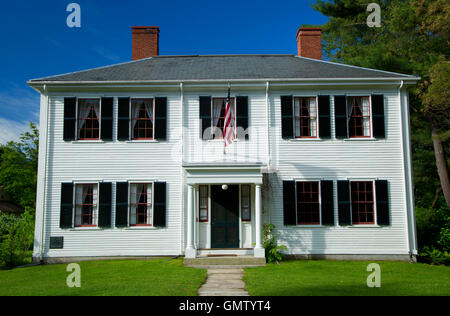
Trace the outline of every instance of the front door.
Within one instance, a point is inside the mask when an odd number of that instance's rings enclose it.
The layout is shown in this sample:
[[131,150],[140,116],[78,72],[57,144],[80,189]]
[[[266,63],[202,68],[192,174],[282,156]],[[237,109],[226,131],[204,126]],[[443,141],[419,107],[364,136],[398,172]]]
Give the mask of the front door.
[[211,226],[211,248],[239,248],[239,185],[229,185],[227,190],[223,190],[221,185],[213,185],[211,189],[212,217]]

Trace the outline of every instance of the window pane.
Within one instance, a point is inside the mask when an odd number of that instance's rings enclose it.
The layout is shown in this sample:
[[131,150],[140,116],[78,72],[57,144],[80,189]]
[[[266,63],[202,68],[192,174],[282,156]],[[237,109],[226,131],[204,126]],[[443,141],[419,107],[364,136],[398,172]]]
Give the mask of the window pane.
[[295,131],[295,135],[297,138],[306,137],[317,137],[316,105],[316,98],[312,97],[300,97],[298,98],[294,98],[294,113]]
[[78,110],[77,117],[78,121],[77,136],[78,139],[99,139],[99,102],[101,102],[97,99],[78,99]]
[[208,186],[202,185],[203,186],[199,186],[199,220],[202,221],[207,221],[208,219]]
[[303,225],[320,225],[320,213],[319,190],[319,182],[297,182],[297,220],[298,224]]
[[97,184],[77,184],[75,191],[75,226],[92,226],[96,225],[95,217],[97,213],[97,201],[98,197]]
[[242,185],[241,188],[241,213],[242,221],[249,221],[251,220],[251,216],[250,199],[251,199],[250,192],[250,185]]
[[[226,102],[227,98],[213,98],[213,109],[212,116],[214,132],[214,138],[223,138],[225,119],[226,106]],[[230,98],[231,120],[230,125],[234,127],[235,117],[235,113],[234,98]]]
[[370,137],[370,108],[369,97],[361,97],[353,96],[347,98],[348,105],[348,109],[349,121],[348,119],[349,127],[349,137]]
[[132,115],[132,139],[153,139],[154,122],[153,117],[153,99],[131,99]]
[[352,213],[352,220],[353,224],[374,224],[374,206],[373,185],[373,181],[351,181]]
[[130,184],[130,226],[143,225],[151,225],[152,199],[152,183],[139,183],[137,184]]

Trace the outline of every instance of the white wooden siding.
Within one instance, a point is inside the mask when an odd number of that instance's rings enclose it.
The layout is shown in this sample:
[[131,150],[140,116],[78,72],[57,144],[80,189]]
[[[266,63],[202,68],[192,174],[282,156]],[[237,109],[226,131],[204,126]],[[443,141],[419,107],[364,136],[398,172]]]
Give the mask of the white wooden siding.
[[[127,256],[175,255],[180,254],[181,206],[181,160],[175,161],[167,154],[172,152],[173,148],[180,145],[179,135],[173,133],[181,124],[179,95],[175,94],[131,93],[109,94],[115,97],[122,96],[141,97],[168,96],[168,140],[159,142],[117,142],[117,98],[115,98],[114,107],[113,142],[63,142],[63,133],[64,95],[50,96],[50,106],[49,153],[48,158],[46,206],[45,212],[46,224],[45,229],[44,256],[52,257],[77,256]],[[59,218],[61,183],[76,181],[94,181],[113,182],[112,191],[112,226],[115,222],[115,183],[125,181],[159,181],[167,183],[167,228],[125,228],[103,229],[59,229]],[[64,236],[64,250],[49,250],[49,236]],[[100,96],[110,96],[102,94],[76,94],[77,97]]]
[[[281,110],[280,95],[286,95],[284,91],[276,92],[272,91],[270,99],[273,119],[277,128],[271,132],[271,143],[273,147],[273,156],[272,160],[278,172],[269,176],[273,196],[269,199],[270,221],[277,227],[280,242],[288,247],[288,252],[295,254],[407,254],[409,250],[408,244],[407,217],[403,164],[399,95],[396,89],[374,91],[366,90],[347,89],[339,90],[319,91],[323,95],[339,95],[346,94],[369,95],[373,93],[384,93],[385,107],[386,139],[336,140],[334,125],[334,98],[331,99],[332,140],[281,140]],[[347,179],[384,179],[389,181],[391,225],[387,227],[356,226],[338,227],[337,196],[337,181]],[[321,179],[334,181],[335,218],[336,227],[284,227],[283,223],[282,180]],[[306,91],[289,91],[294,95],[315,95],[318,91]]]
[[[49,129],[46,177],[45,196],[44,257],[167,255],[183,254],[186,238],[186,198],[187,192],[182,162],[189,163],[220,161],[224,159],[222,141],[205,141],[200,139],[199,96],[225,97],[227,90],[185,90],[183,108],[180,102],[180,91],[162,93],[142,92],[75,93],[49,94]],[[402,130],[399,93],[396,88],[359,89],[353,88],[339,88],[324,90],[310,85],[303,89],[269,90],[269,106],[270,128],[267,132],[265,87],[246,90],[231,89],[233,95],[249,96],[249,128],[255,128],[259,133],[250,133],[250,140],[237,142],[228,148],[225,160],[269,163],[268,132],[270,139],[270,161],[276,172],[266,175],[263,190],[263,218],[277,227],[280,242],[288,247],[288,252],[295,254],[407,254],[409,250],[408,238],[404,164],[402,148]],[[112,211],[112,226],[115,221],[115,183],[123,181],[167,181],[167,228],[89,229],[59,229],[59,222],[61,182],[88,181],[113,182]],[[281,140],[281,120],[280,95],[337,95],[348,94],[369,95],[373,93],[385,95],[386,139],[338,140],[334,139],[334,99],[331,97],[331,140]],[[367,179],[385,179],[389,181],[391,225],[387,227],[338,227],[336,180]],[[323,179],[334,181],[335,216],[336,227],[283,227],[282,180]],[[117,100],[119,96],[140,97],[168,96],[168,140],[160,142],[117,142]],[[113,142],[63,142],[63,100],[64,96],[90,97],[115,96],[114,107]],[[250,230],[247,224],[241,224],[243,247],[254,247],[254,227]],[[64,250],[49,250],[49,236],[64,236]],[[206,246],[209,236],[198,232],[200,224],[197,228],[196,241]],[[254,222],[254,189],[252,185],[252,227]],[[41,98],[41,107],[45,106],[46,98]],[[198,218],[198,211],[195,207],[194,212]]]

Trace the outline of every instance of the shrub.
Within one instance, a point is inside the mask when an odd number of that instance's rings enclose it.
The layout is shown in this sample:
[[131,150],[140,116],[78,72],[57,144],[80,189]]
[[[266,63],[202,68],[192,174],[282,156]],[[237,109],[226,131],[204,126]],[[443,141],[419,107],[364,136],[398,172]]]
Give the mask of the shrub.
[[426,246],[430,248],[435,248],[445,250],[444,247],[446,245],[440,244],[447,241],[447,248],[448,246],[448,239],[445,238],[445,232],[441,232],[443,228],[450,228],[450,208],[446,207],[442,207],[438,209],[426,208],[420,207],[416,207],[416,221],[418,244],[420,250]]
[[8,226],[6,228],[6,233],[2,237],[2,242],[0,246],[0,263],[9,268],[19,265],[24,264],[33,244],[34,232],[34,220],[30,210],[27,209],[25,213],[16,221],[9,222]]
[[4,235],[8,234],[8,233],[13,225],[14,225],[19,221],[20,217],[15,215],[4,213],[0,213],[0,241],[1,241]]
[[266,257],[267,263],[272,263],[281,261],[285,258],[281,250],[287,250],[287,247],[283,245],[277,245],[276,239],[277,235],[275,231],[274,232],[275,226],[272,224],[263,224],[263,246],[265,250]]
[[446,251],[442,251],[438,249],[426,246],[421,250],[419,260],[426,263],[439,265],[442,264],[446,265],[450,265],[450,253]]
[[442,248],[445,251],[450,251],[450,228],[445,227],[441,229],[440,236],[438,243]]

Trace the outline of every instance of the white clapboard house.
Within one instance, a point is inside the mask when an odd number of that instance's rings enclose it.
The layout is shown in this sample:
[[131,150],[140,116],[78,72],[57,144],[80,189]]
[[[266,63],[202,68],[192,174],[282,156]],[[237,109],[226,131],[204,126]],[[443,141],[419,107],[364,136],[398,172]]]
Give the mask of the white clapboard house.
[[[275,224],[279,243],[288,247],[286,253],[300,257],[339,258],[411,259],[417,254],[414,209],[407,88],[419,79],[414,76],[346,65],[321,60],[321,29],[302,28],[297,31],[298,55],[249,55],[159,56],[159,29],[155,27],[132,27],[132,61],[115,65],[32,80],[27,83],[41,94],[39,162],[34,259],[48,261],[120,257],[172,256],[183,255],[188,258],[222,254],[264,257],[262,225],[268,223]],[[227,87],[231,88],[231,100],[235,138],[224,152],[223,128]]]

